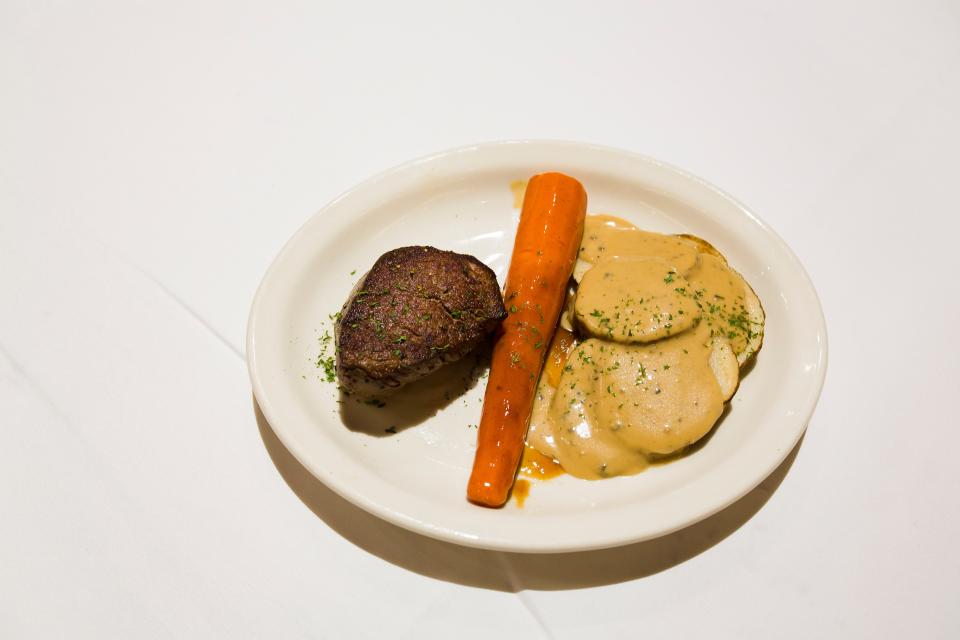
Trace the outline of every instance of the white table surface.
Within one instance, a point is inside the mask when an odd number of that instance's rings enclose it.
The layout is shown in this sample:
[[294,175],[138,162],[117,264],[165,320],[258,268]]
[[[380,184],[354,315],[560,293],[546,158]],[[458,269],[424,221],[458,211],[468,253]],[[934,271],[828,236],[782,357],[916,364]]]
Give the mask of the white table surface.
[[[484,4],[261,2],[44,2],[0,1],[0,486],[0,637],[145,638],[702,637],[956,637],[960,632],[960,540],[958,275],[960,107],[960,8],[956,2],[804,3],[734,2]],[[573,556],[521,556],[463,549],[428,540],[378,521],[335,497],[295,464],[254,410],[242,349],[251,296],[270,260],[299,224],[333,197],[366,177],[412,157],[467,143],[505,138],[561,138],[606,144],[646,153],[699,174],[741,199],[774,227],[803,260],[822,298],[830,334],[830,367],[823,395],[804,440],[785,465],[743,501],[699,525],[655,542]]]

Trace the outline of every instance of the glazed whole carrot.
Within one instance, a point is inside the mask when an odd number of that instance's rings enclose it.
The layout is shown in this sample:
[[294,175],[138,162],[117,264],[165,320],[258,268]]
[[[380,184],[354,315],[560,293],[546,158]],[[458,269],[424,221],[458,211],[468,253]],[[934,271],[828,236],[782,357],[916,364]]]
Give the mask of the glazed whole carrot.
[[586,192],[577,180],[559,173],[543,173],[530,178],[525,195],[504,293],[508,315],[495,342],[479,427],[477,450],[467,490],[468,500],[483,506],[498,507],[505,503],[512,487],[521,457],[539,376],[563,303],[568,282],[577,256],[583,233],[587,199]]

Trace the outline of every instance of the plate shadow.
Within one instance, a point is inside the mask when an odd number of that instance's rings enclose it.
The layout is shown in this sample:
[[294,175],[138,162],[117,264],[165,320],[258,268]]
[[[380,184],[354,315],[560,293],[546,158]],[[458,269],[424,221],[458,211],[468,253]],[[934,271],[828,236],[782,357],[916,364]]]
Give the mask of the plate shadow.
[[314,514],[351,543],[386,561],[416,573],[457,584],[502,591],[578,589],[625,582],[656,574],[691,559],[727,538],[759,511],[779,486],[792,465],[803,442],[803,437],[782,463],[759,485],[739,500],[714,515],[681,530],[656,539],[608,549],[570,553],[530,554],[489,551],[461,546],[420,535],[387,522],[355,506],[328,488],[303,467],[279,440],[254,399],[254,409],[260,434],[268,453],[284,481]]
[[461,399],[466,392],[474,388],[489,370],[489,345],[485,343],[473,352],[455,362],[446,365],[423,378],[405,386],[402,393],[365,401],[347,395],[341,388],[339,397],[340,415],[343,424],[349,429],[377,437],[387,437],[423,422],[437,414],[441,409]]

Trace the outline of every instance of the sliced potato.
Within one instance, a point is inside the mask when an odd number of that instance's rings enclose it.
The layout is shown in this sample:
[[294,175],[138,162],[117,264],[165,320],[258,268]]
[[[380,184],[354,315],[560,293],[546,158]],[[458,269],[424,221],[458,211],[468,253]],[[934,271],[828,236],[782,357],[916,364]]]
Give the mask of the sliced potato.
[[689,285],[682,275],[676,273],[670,265],[658,259],[611,258],[601,260],[584,275],[574,305],[576,323],[587,335],[624,344],[647,343],[683,332],[698,323],[701,317],[701,305],[692,297],[683,292]]
[[578,283],[582,280],[583,276],[594,264],[580,258],[578,258],[573,269],[573,279]]
[[700,253],[704,253],[712,255],[721,259],[726,263],[726,258],[711,244],[707,241],[691,234],[676,234],[677,237],[680,237],[693,243],[696,245]]
[[719,336],[713,338],[712,347],[709,363],[714,375],[719,383],[724,402],[728,401],[736,392],[739,382],[739,363],[728,340]]
[[761,349],[763,341],[765,326],[765,313],[758,297],[750,285],[744,280],[746,284],[746,297],[745,304],[748,316],[757,328],[756,335],[749,340],[746,349],[736,356],[741,366],[742,366]]
[[751,324],[755,329],[754,335],[749,337],[744,348],[736,354],[736,358],[741,368],[761,349],[763,340],[765,321],[765,313],[758,297],[748,282],[741,274],[731,267],[725,257],[711,244],[707,241],[691,234],[676,234],[679,236],[697,245],[698,249],[701,253],[715,256],[724,262],[728,268],[739,276],[743,282],[745,290],[745,297],[744,304],[747,316]]
[[571,332],[575,331],[574,319],[575,317],[575,302],[577,290],[577,284],[574,280],[570,280],[567,290],[562,310],[559,321],[559,326],[564,329]]

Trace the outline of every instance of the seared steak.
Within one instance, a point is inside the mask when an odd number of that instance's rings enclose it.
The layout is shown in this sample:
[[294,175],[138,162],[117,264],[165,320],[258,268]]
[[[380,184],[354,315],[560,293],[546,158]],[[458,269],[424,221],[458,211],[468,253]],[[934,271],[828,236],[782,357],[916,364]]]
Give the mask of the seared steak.
[[364,395],[380,395],[398,388],[468,354],[507,317],[495,272],[474,257],[425,246],[397,248],[382,255],[358,284],[344,305],[335,329],[337,374],[342,389]]

